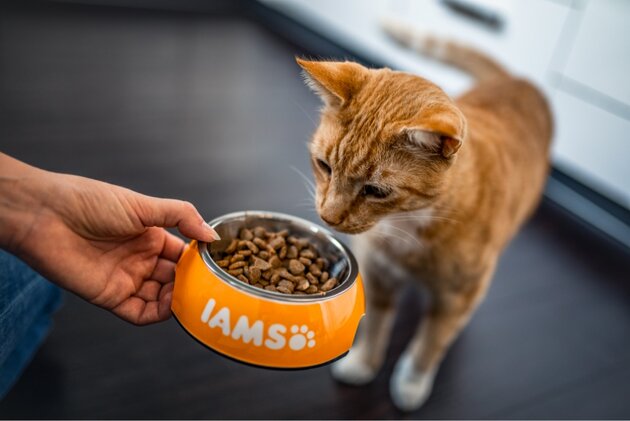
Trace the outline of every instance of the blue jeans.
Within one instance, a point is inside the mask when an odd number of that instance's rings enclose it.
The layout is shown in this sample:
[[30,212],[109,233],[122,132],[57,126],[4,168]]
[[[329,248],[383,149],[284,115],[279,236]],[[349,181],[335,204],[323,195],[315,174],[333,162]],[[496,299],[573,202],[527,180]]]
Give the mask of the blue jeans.
[[52,324],[52,314],[60,307],[62,299],[60,289],[46,280],[18,258],[0,249],[0,399],[2,399],[18,379],[23,371],[27,366],[44,340]]

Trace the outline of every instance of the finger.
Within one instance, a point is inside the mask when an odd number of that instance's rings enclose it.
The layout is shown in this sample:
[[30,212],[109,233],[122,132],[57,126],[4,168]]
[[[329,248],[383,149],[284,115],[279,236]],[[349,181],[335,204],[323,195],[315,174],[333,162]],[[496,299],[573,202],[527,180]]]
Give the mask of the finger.
[[167,320],[171,315],[171,310],[172,294],[174,283],[170,283],[163,286],[160,292],[158,307],[158,316],[159,320]]
[[185,242],[178,237],[170,233],[166,232],[164,246],[160,256],[173,262],[177,262],[183,251],[185,246]]
[[166,283],[174,281],[175,275],[175,271],[176,263],[170,260],[167,260],[159,257],[152,273],[148,278],[148,279],[157,281],[161,283]]
[[163,313],[161,318],[158,311],[159,307],[159,303],[156,301],[147,302],[139,297],[133,296],[124,301],[112,310],[113,313],[124,320],[125,320],[136,325],[145,325],[165,320],[165,313]]
[[163,199],[143,196],[140,215],[142,221],[145,226],[177,227],[180,232],[187,237],[201,241],[209,242],[220,239],[219,235],[205,222],[194,206],[188,202],[172,199]]
[[157,281],[153,280],[149,280],[143,282],[140,289],[133,295],[140,298],[146,301],[157,301],[159,294],[163,284]]

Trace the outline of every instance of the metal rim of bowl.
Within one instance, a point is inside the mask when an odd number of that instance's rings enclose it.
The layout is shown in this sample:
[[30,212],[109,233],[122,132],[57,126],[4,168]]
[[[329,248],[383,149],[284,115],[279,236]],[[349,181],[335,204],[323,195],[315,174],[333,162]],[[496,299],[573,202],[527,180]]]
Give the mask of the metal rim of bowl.
[[348,262],[348,272],[338,286],[322,295],[292,295],[269,291],[251,286],[228,274],[216,264],[212,258],[208,249],[208,243],[198,242],[198,251],[207,268],[222,281],[239,290],[253,295],[259,298],[265,298],[275,301],[295,303],[308,303],[325,301],[340,295],[349,289],[356,282],[358,275],[358,266],[356,260],[347,246],[335,238],[332,233],[324,228],[305,219],[281,213],[269,211],[242,211],[226,214],[207,223],[214,229],[222,223],[238,218],[245,218],[249,216],[290,222],[302,225],[312,232],[323,234],[341,253]]

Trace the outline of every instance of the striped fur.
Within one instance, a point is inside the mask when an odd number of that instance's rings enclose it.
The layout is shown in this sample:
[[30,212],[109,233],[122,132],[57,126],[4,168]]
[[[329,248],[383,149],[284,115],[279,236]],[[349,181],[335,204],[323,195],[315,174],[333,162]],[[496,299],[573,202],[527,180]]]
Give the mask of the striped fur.
[[[429,395],[433,379],[444,354],[485,294],[501,251],[537,205],[547,172],[551,130],[551,116],[545,100],[538,90],[527,82],[509,76],[497,65],[473,66],[478,77],[483,80],[467,94],[453,101],[436,85],[421,77],[388,69],[368,69],[352,62],[319,62],[297,59],[305,74],[324,101],[320,123],[309,146],[316,183],[316,206],[320,217],[336,230],[356,235],[353,243],[366,286],[367,316],[350,356],[336,365],[332,373],[341,380],[354,384],[366,383],[376,375],[382,363],[392,324],[395,299],[402,274],[429,292],[433,303],[392,377],[391,393],[395,403],[402,409],[410,410],[419,407]],[[448,47],[448,55],[462,51]]]

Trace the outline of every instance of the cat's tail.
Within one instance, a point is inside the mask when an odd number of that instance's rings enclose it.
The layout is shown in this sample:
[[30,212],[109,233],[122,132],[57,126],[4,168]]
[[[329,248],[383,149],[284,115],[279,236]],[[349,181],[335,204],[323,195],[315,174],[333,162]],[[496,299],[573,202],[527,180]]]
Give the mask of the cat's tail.
[[397,19],[386,18],[381,21],[382,29],[391,37],[404,46],[424,55],[459,68],[481,81],[504,77],[508,77],[509,73],[499,64],[491,58],[472,47],[428,34],[418,30],[410,25]]

